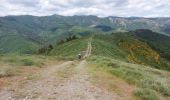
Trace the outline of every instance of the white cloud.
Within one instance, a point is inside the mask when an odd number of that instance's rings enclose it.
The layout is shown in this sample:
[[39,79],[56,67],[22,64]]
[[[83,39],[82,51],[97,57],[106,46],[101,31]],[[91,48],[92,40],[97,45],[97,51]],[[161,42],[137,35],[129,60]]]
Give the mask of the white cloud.
[[31,15],[42,16],[55,14],[59,14],[68,16],[73,15],[88,15],[107,16],[135,16],[154,17],[161,17],[161,16],[165,17],[170,17],[170,0],[0,0],[0,16],[13,15],[27,15],[25,14]]

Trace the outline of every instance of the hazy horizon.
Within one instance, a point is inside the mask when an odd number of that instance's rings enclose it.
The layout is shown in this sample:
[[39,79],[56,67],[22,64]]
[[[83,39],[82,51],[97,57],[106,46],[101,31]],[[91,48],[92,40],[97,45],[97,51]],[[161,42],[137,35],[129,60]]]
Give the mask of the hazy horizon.
[[104,16],[90,15],[61,15],[57,14],[45,15],[38,15],[24,14],[26,15],[22,14],[24,15],[10,15],[0,16],[0,17],[4,17],[15,16],[30,16],[41,17],[52,16],[56,16],[54,15],[59,16],[67,17],[80,16],[95,16],[101,18],[113,17],[114,19],[114,17],[117,18],[170,18],[170,16],[165,17],[167,16],[161,17],[162,16],[155,17],[151,17],[137,16]]

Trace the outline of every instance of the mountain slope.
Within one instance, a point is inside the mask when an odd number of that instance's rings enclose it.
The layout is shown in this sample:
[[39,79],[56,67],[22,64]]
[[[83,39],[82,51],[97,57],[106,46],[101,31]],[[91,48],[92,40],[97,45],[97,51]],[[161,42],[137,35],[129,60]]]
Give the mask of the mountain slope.
[[[48,46],[50,47],[45,54],[49,54],[51,56],[36,56],[38,55],[32,56],[28,55],[22,56],[17,56],[1,55],[1,63],[6,66],[2,66],[0,69],[1,83],[0,88],[5,86],[8,88],[2,88],[0,92],[0,96],[4,99],[8,98],[21,99],[36,99],[40,98],[53,99],[82,99],[97,99],[101,100],[105,99],[112,100],[110,99],[123,100],[166,100],[170,99],[170,75],[167,63],[169,62],[162,56],[146,42],[147,38],[142,39],[138,37],[132,32],[127,32],[125,33],[98,34],[87,37],[76,38],[68,39],[65,41],[61,41],[58,45]],[[86,53],[88,57],[81,60],[76,60],[76,55],[80,53]],[[4,67],[8,66],[12,67],[17,74],[12,74],[11,69],[9,69]],[[57,57],[62,58],[59,62]],[[15,77],[8,77],[12,75],[15,75]],[[6,85],[9,81],[11,84]],[[17,70],[15,66],[17,62]],[[92,43],[92,49],[91,47],[91,42]],[[91,48],[92,52],[90,54]],[[67,58],[67,60],[62,59]],[[154,38],[156,38],[156,34]]]
[[[103,33],[113,31],[126,31],[140,29],[149,29],[162,34],[170,34],[169,32],[170,18],[136,18],[130,17],[132,18],[112,17],[108,17],[102,18],[95,16],[62,16],[58,15],[46,16],[41,17],[24,15],[25,16],[12,16],[0,17],[0,37],[11,35],[16,35],[24,40],[29,41],[27,42],[32,42],[39,45],[44,44],[52,44],[59,40],[61,40],[73,35],[83,36],[96,33]],[[3,45],[0,47],[4,50],[6,50],[6,47],[3,48]],[[17,44],[15,44],[16,46],[17,48]],[[13,38],[9,39],[12,40]],[[11,52],[13,52],[12,49]]]
[[[104,88],[102,89],[107,89],[117,93],[122,93],[121,89],[123,86],[123,90],[130,90],[128,91],[124,91],[126,94],[126,99],[129,98],[129,92],[133,90],[130,94],[132,93],[135,98],[139,100],[160,100],[169,99],[170,95],[170,91],[169,78],[170,74],[169,73],[170,68],[169,61],[159,54],[159,52],[154,49],[145,41],[138,38],[133,32],[128,32],[130,33],[114,33],[105,35],[101,34],[96,35],[92,36],[92,54],[88,59],[87,57],[88,66],[85,67],[88,68],[90,72],[93,76],[93,81],[91,81],[95,84],[99,84],[97,86]],[[84,41],[84,39],[83,38],[72,41],[70,41],[55,47],[52,51],[51,55],[56,54],[56,56],[60,56],[61,55],[67,57],[68,57],[67,54],[72,55],[74,55],[73,56],[82,51],[84,51],[84,49],[80,49],[84,46],[82,44],[86,45],[87,46],[88,41]],[[122,84],[114,79],[113,81],[112,77],[120,78],[121,79],[125,81],[129,84],[130,84],[130,89],[124,86],[124,84]],[[72,46],[76,52],[72,53],[73,49]],[[156,34],[158,33],[153,33]],[[156,38],[157,34],[155,37]],[[81,48],[80,46],[81,43]]]
[[[155,33],[147,33],[150,34],[155,34],[151,36],[157,41],[155,42],[146,38],[140,39],[142,38],[137,37],[136,32],[135,30],[134,32],[130,32],[120,33],[120,32],[109,34],[99,34],[93,35],[92,44],[93,49],[92,50],[92,55],[100,56],[103,57],[107,57],[124,61],[132,63],[145,65],[160,69],[169,70],[170,70],[170,62],[166,55],[165,57],[164,55],[168,52],[166,51],[170,49],[168,47],[170,46],[169,41],[170,41],[169,37]],[[54,45],[54,48],[46,54],[48,54],[52,56],[55,56],[53,55],[63,58],[70,58],[75,59],[77,54],[82,53],[82,55],[85,48],[84,48],[87,44],[89,40],[88,37],[83,37],[67,42],[67,41],[63,43],[58,45]],[[163,41],[167,44],[161,44],[161,46],[159,48],[159,40],[156,38],[160,38],[160,36],[168,38]],[[163,56],[158,49],[158,48],[164,52],[165,52]],[[156,45],[157,45],[157,49],[153,48],[155,44]],[[163,47],[164,47],[165,45],[165,48],[160,48]],[[153,42],[154,44],[150,44]]]
[[60,57],[62,58],[66,58],[75,59],[78,54],[80,53],[84,54],[87,46],[88,42],[89,39],[85,37],[83,38],[77,39],[67,42],[63,43],[59,45],[54,46],[54,47],[49,53],[49,55],[54,56]]
[[156,33],[149,30],[141,30],[143,29],[134,31],[134,34],[140,39],[147,42],[151,47],[161,53],[161,55],[165,57],[170,60],[170,36],[167,36]]
[[151,65],[150,66],[162,69],[170,69],[170,62],[163,57],[165,56],[161,56],[158,51],[154,49],[146,42],[142,41],[134,36],[134,34],[130,33],[114,33],[111,35],[98,35],[94,36],[94,38],[92,44],[94,49],[92,50],[92,54],[100,56],[110,57],[111,58],[127,61],[134,63],[147,65]]
[[28,41],[28,40],[16,35],[11,35],[7,36],[4,36],[0,38],[0,52],[3,53],[15,53],[13,52],[18,53],[26,53],[28,54],[35,53],[35,51],[37,51],[39,47],[39,44],[37,44],[31,41]]
[[[126,91],[126,99],[123,99],[124,100],[131,100],[133,99],[127,99],[130,96],[127,96],[129,94],[128,89],[129,91],[132,90],[124,86],[124,85],[119,82],[116,81],[111,79],[110,80],[106,80],[108,79],[104,73],[107,73],[112,76],[115,76],[121,79],[126,81],[128,83],[133,87],[134,86],[133,96],[135,96],[135,98],[134,100],[168,100],[170,97],[170,85],[169,79],[170,74],[169,71],[157,70],[159,69],[151,68],[150,66],[146,66],[139,64],[135,64],[129,63],[119,60],[111,58],[100,56],[93,56],[88,59],[89,63],[89,67],[92,74],[94,74],[94,77],[96,77],[99,79],[93,78],[96,80],[93,82],[98,81],[95,83],[99,83],[101,82],[103,83],[99,86],[104,88],[108,87],[108,91],[109,90],[113,89],[113,91],[117,91],[121,88],[122,88]],[[118,83],[119,85],[114,85]],[[106,84],[110,84],[111,85],[106,85]]]

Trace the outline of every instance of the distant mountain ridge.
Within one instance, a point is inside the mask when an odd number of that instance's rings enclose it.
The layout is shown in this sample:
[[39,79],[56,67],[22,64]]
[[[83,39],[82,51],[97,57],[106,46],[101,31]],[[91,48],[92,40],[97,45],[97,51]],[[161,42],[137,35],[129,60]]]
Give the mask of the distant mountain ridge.
[[[128,18],[120,17],[103,17],[103,18],[95,16],[90,15],[88,16],[63,16],[59,15],[43,16],[41,17],[37,16],[23,15],[21,16],[10,16],[0,17],[0,52],[9,52],[18,51],[22,53],[30,53],[34,52],[37,48],[45,44],[54,43],[57,41],[61,40],[73,35],[83,36],[89,34],[98,33],[102,33],[116,31],[127,31],[139,29],[149,29],[155,32],[158,32],[162,34],[170,35],[170,18],[153,18],[131,17],[126,17]],[[26,50],[28,45],[30,48],[32,50]]]

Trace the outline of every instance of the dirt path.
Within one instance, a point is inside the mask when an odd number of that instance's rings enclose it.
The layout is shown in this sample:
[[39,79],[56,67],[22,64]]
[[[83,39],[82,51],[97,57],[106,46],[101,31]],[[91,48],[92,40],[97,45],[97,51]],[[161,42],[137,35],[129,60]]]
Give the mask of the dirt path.
[[[25,81],[19,82],[14,82],[11,86],[7,87],[2,90],[0,90],[0,100],[119,100],[123,99],[117,94],[113,92],[111,92],[97,85],[94,85],[91,80],[92,80],[91,76],[87,70],[86,69],[87,65],[86,60],[82,60],[84,61],[68,61],[61,64],[50,67],[45,68],[43,71],[32,76],[31,79],[25,77]],[[91,45],[91,41],[89,41],[87,50],[85,55],[84,58],[86,58],[90,56],[92,47]]]
[[90,56],[91,55],[92,45],[91,44],[92,38],[90,38],[88,44],[86,52],[83,58],[86,58]]

